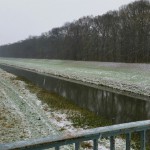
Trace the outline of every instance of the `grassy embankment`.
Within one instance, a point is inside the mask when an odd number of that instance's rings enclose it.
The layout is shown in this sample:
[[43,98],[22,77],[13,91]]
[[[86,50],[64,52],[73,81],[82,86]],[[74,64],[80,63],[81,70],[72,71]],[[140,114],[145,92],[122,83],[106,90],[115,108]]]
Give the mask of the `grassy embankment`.
[[108,121],[102,117],[98,116],[94,113],[88,110],[82,108],[78,106],[69,100],[61,96],[60,96],[53,92],[50,92],[35,85],[29,81],[24,78],[17,77],[16,79],[18,80],[22,80],[26,82],[27,83],[26,86],[30,91],[31,93],[35,93],[40,100],[44,103],[48,104],[51,109],[51,111],[60,111],[63,113],[67,114],[67,117],[69,121],[70,119],[72,123],[73,121],[73,126],[79,128],[77,127],[86,128],[92,128],[109,125],[113,124],[110,122],[112,121]]
[[[103,126],[107,126],[112,124],[112,122],[105,119],[105,118],[98,116],[92,112],[82,108],[78,106],[69,100],[61,96],[60,96],[53,92],[50,92],[35,85],[29,81],[24,78],[17,77],[16,79],[19,80],[21,80],[27,83],[26,86],[30,91],[32,93],[36,94],[39,99],[44,103],[48,104],[48,105],[51,109],[52,112],[59,111],[63,114],[63,113],[67,114],[67,119],[71,121],[73,123],[72,125],[76,128],[84,128],[82,129],[94,128]],[[139,147],[140,143],[140,139],[138,134],[133,134],[132,137],[132,148],[137,149],[137,150],[141,147]],[[125,139],[125,135],[123,135],[121,136],[124,140]],[[65,128],[61,128],[62,132],[64,129]],[[90,146],[91,145],[86,145],[86,147]],[[82,145],[83,147],[85,146],[83,145]],[[120,138],[120,135],[119,137]]]
[[12,59],[1,58],[0,60],[0,64],[2,63],[28,69],[38,72],[58,76],[69,79],[91,84],[98,86],[104,86],[119,90],[120,91],[124,91],[133,93],[141,95],[150,96],[150,64],[140,64],[118,63],[98,62],[76,61],[57,60],[35,59],[16,59],[10,58]]

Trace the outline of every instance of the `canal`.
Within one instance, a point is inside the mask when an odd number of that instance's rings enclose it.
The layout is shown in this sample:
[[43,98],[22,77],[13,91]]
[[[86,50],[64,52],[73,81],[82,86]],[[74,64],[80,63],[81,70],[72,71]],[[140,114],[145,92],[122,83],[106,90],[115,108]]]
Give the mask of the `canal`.
[[138,97],[138,96],[133,97],[126,94],[124,96],[123,91],[121,94],[117,92],[111,91],[104,87],[99,88],[93,87],[88,86],[81,83],[72,82],[68,80],[63,80],[58,77],[53,77],[49,75],[44,74],[40,74],[29,70],[25,70],[20,68],[16,68],[8,66],[0,65],[1,68],[5,70],[18,76],[22,76],[31,81],[35,84],[50,91],[55,92],[59,95],[60,95],[72,101],[76,104],[83,108],[85,108],[97,114],[98,115],[102,116],[109,120],[113,120],[114,124],[130,122],[135,121],[146,120],[150,119],[150,99],[149,97],[145,98],[145,96],[142,100],[142,96]]

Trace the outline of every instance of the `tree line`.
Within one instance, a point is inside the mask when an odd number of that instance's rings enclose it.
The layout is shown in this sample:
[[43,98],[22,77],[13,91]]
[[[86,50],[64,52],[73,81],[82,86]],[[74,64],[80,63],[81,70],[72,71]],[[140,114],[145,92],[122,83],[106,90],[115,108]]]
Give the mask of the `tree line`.
[[61,27],[55,28],[45,33],[41,34],[41,36],[32,36],[22,41],[17,42],[12,44],[4,45],[0,46],[0,57],[7,57],[30,58],[35,58],[58,59],[81,60],[91,61],[130,62],[134,63],[143,62],[147,63],[150,62],[150,4],[149,0],[140,0],[131,3],[127,5],[123,6],[117,11],[110,11],[105,14],[94,17],[90,16],[83,17],[75,21],[70,23],[66,23]]

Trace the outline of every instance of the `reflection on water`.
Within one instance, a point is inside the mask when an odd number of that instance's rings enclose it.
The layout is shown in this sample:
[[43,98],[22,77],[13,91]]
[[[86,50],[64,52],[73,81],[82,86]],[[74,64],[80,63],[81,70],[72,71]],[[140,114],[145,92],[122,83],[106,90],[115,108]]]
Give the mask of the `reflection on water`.
[[150,102],[125,96],[97,89],[78,84],[60,80],[52,78],[47,77],[46,80],[45,85],[46,89],[51,90],[49,91],[54,91],[67,98],[73,101],[77,104],[82,107],[87,108],[92,111],[99,115],[106,117],[108,119],[113,119],[115,123],[119,123],[135,121],[142,120],[150,119]]
[[134,121],[150,119],[150,102],[118,94],[117,94],[103,90],[101,90],[83,85],[62,80],[44,75],[41,75],[36,73],[18,69],[14,69],[9,67],[2,67],[6,70],[18,75],[25,77],[33,82],[38,85],[45,88],[50,91],[53,91],[67,98],[80,106],[84,108],[86,108],[94,112],[98,115],[104,116],[105,118],[109,119],[113,119],[114,123],[121,123]]

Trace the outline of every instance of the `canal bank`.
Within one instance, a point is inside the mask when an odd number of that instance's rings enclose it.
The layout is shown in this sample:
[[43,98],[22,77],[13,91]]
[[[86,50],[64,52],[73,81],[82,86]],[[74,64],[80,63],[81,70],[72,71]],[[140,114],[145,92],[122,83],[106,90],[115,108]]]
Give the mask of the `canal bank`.
[[89,86],[95,86],[98,88],[104,87],[108,89],[113,90],[118,93],[123,93],[123,95],[133,93],[133,97],[137,97],[136,96],[140,97],[140,95],[145,96],[150,98],[150,64],[134,63],[136,64],[130,63],[123,63],[103,62],[81,61],[63,60],[59,60],[37,59],[33,59],[11,58],[0,58],[0,64],[10,65],[16,67],[20,67],[27,70],[36,71],[34,72],[45,74],[56,77],[62,77],[64,81],[65,80],[70,80],[76,82],[83,83],[81,84],[86,84]]
[[[73,109],[74,113],[78,118],[78,122],[80,116],[85,122],[84,126],[87,122],[86,117],[82,112],[89,113],[93,120],[94,125],[96,120],[98,122],[102,121],[97,119],[100,117],[94,118],[93,114],[76,106],[70,105],[60,97],[55,95],[50,96],[50,93],[48,96],[54,103],[56,98],[63,103],[61,107],[61,109],[65,109],[64,112],[53,107],[49,107],[50,105],[40,99],[37,94],[41,89],[29,83],[30,82],[26,83],[14,75],[8,73],[0,69],[0,115],[0,143],[7,142],[25,140],[36,138],[38,138],[55,135],[61,135],[64,133],[69,134],[83,131],[83,128],[80,127],[76,128],[74,127],[74,123],[68,119],[67,114],[70,114]],[[105,139],[101,139],[99,142],[99,148],[102,150],[108,150],[110,146],[109,141]],[[90,141],[81,143],[82,149],[92,149],[92,142]],[[116,143],[118,150],[125,146],[124,140],[117,138]],[[64,150],[70,150],[71,147],[66,146]],[[108,124],[100,124],[96,126],[103,126]],[[44,92],[42,96],[47,97]],[[63,104],[66,105],[65,108],[63,107]],[[84,128],[88,128],[85,125]],[[29,85],[31,87],[28,89]],[[31,92],[31,88],[33,92],[35,93]]]
[[142,101],[141,99],[142,97],[136,98],[138,97],[134,98],[129,96],[116,93],[108,91],[104,88],[104,90],[95,88],[96,87],[90,87],[81,83],[80,84],[69,80],[62,80],[62,78],[54,77],[56,76],[51,76],[46,74],[42,74],[35,72],[31,70],[27,70],[22,68],[12,66],[4,65],[0,65],[1,68],[18,76],[20,76],[24,77],[29,80],[33,83],[40,87],[41,87],[49,91],[57,93],[62,96],[73,102],[83,108],[89,109],[91,111],[97,114],[98,115],[103,116],[107,119],[109,120],[113,120],[114,125],[115,124],[122,123],[135,121],[146,120],[150,119],[150,113],[149,106],[150,108],[149,96],[145,101],[145,95]]

